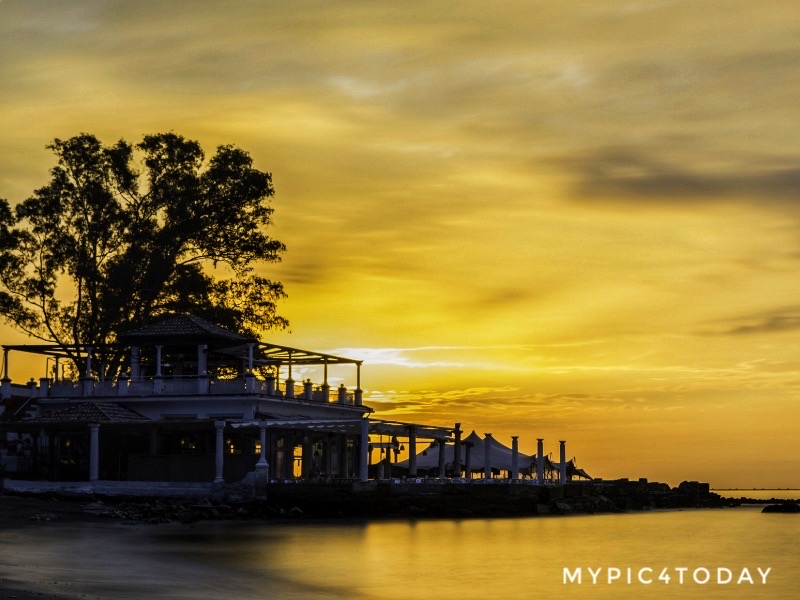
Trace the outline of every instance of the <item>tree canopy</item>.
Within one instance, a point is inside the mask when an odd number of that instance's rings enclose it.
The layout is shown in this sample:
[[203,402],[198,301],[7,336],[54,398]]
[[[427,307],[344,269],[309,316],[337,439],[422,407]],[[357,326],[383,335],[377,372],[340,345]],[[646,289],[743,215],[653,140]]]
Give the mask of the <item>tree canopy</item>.
[[106,147],[93,135],[83,134],[48,145],[58,158],[49,182],[13,208],[8,201],[0,198],[0,316],[15,327],[37,339],[76,348],[73,360],[80,364],[79,345],[101,346],[115,341],[119,332],[142,325],[166,314],[189,312],[243,333],[255,334],[258,330],[287,327],[287,321],[277,314],[276,302],[286,296],[281,284],[259,275],[256,267],[279,260],[286,246],[265,233],[274,211],[269,202],[274,193],[271,174],[255,169],[250,154],[232,145],[220,146],[208,161],[199,143],[171,132],[146,136],[135,146],[123,140]]

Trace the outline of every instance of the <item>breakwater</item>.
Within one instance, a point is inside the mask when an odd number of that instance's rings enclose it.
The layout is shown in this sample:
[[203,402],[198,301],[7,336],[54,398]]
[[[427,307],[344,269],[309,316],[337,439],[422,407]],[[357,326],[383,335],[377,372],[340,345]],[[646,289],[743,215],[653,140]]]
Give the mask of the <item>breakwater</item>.
[[[84,513],[127,521],[153,522],[273,518],[487,518],[627,512],[660,509],[720,507],[729,504],[718,495],[709,491],[708,483],[684,482],[674,488],[664,483],[626,480],[570,482],[564,485],[533,485],[527,482],[512,482],[507,480],[473,481],[426,479],[405,480],[395,479],[360,482],[286,481],[267,484],[265,497],[247,499],[222,495],[214,497],[160,497],[156,495],[82,495],[78,498],[69,493],[61,498],[81,503]],[[48,520],[48,512],[40,510],[32,520]],[[57,498],[59,494],[46,494],[51,498]]]
[[268,505],[281,514],[298,514],[327,517],[391,516],[420,517],[503,517],[562,514],[584,514],[677,508],[720,507],[725,504],[720,496],[709,491],[708,483],[685,482],[674,488],[665,483],[623,480],[574,482],[563,485],[534,485],[504,481],[470,482],[427,480],[381,480],[355,484],[309,483],[270,484],[268,492]]

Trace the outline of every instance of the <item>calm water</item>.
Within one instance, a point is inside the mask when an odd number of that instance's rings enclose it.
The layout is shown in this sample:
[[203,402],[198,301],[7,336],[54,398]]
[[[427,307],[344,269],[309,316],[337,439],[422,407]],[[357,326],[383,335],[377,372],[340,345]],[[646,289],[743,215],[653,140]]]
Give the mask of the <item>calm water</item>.
[[[484,520],[400,521],[364,523],[209,523],[194,525],[127,526],[118,524],[82,525],[37,524],[27,529],[0,531],[0,578],[38,583],[42,591],[77,594],[85,598],[120,599],[151,597],[194,600],[218,599],[416,599],[637,598],[750,598],[795,599],[800,597],[800,514],[760,514],[760,508],[743,507],[734,509],[649,512],[636,514]],[[563,583],[563,568],[582,568],[583,584]],[[704,585],[693,582],[694,569],[708,569],[712,580]],[[641,568],[653,568],[653,584],[645,585],[636,581]],[[733,583],[716,584],[718,566],[731,571]],[[657,581],[658,572],[666,566],[674,576],[669,584]],[[599,583],[592,585],[589,568],[604,567]],[[607,568],[620,568],[621,579],[609,585]],[[734,583],[747,568],[756,585]],[[772,568],[763,586],[757,568]],[[679,567],[687,568],[683,585],[677,581]],[[633,568],[631,585],[625,583],[627,567]]]

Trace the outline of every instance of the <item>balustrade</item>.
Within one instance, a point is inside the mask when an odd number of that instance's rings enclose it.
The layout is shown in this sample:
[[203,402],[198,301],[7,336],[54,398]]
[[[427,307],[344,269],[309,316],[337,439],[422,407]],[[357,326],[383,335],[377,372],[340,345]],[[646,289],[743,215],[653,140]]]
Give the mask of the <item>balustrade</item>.
[[30,393],[35,396],[44,395],[53,398],[72,398],[90,396],[98,397],[109,396],[127,396],[136,397],[165,395],[170,396],[254,394],[283,398],[289,400],[351,405],[359,404],[358,391],[349,391],[342,384],[339,388],[331,389],[324,385],[312,385],[307,381],[303,384],[292,384],[294,397],[286,393],[286,386],[278,386],[275,381],[256,379],[249,392],[244,378],[222,379],[188,376],[190,377],[146,377],[134,378],[122,377],[117,380],[94,381],[86,380],[77,381],[65,380],[49,382],[47,386],[37,387],[34,383],[24,387],[14,383],[14,388],[32,387]]

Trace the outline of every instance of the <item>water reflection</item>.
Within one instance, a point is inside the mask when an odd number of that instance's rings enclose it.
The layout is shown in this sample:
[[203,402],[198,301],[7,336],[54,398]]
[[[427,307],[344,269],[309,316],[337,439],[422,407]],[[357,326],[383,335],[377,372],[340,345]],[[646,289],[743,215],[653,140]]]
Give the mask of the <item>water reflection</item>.
[[[0,532],[0,568],[6,578],[39,583],[42,590],[107,599],[155,597],[171,600],[237,599],[319,599],[364,598],[442,599],[559,597],[566,598],[794,598],[800,564],[797,559],[800,520],[794,515],[761,515],[757,509],[652,513],[559,518],[361,523],[281,523],[229,522],[155,526],[87,525],[65,526],[47,524],[26,530]],[[705,585],[564,585],[563,567],[682,567],[772,567],[768,586]]]

